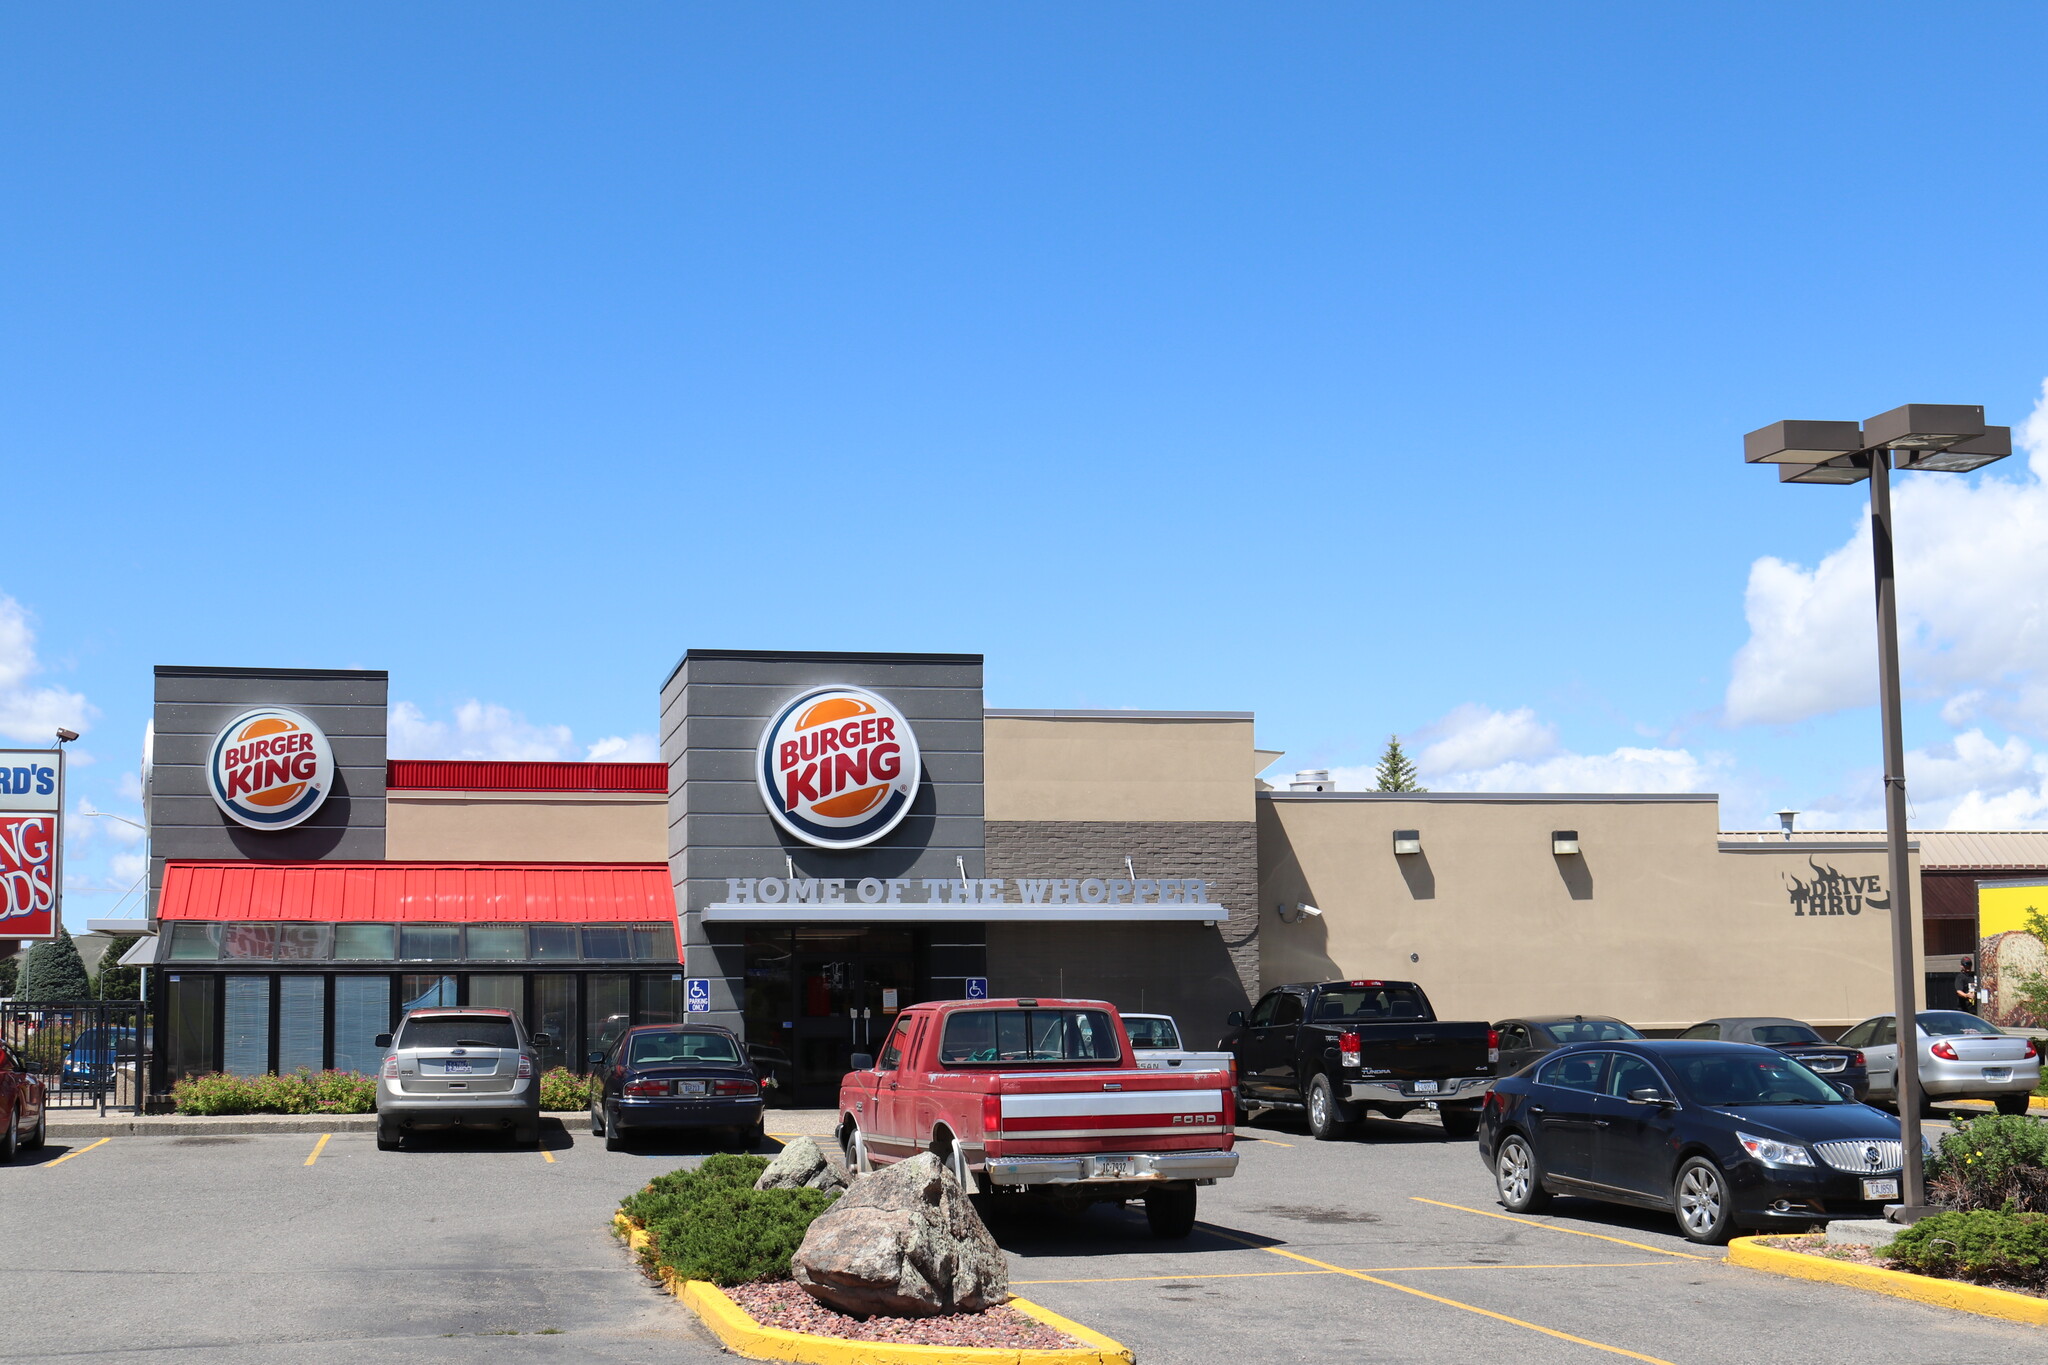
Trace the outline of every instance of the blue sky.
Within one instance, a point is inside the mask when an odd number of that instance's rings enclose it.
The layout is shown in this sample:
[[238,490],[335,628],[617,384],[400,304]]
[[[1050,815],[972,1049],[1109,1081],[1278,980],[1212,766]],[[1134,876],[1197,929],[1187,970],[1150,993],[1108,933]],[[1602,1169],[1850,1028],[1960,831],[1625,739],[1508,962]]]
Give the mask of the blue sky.
[[[0,436],[15,497],[0,581],[0,737],[34,744],[61,720],[83,729],[73,790],[94,808],[128,814],[155,662],[388,667],[404,752],[577,757],[644,753],[660,679],[686,646],[985,651],[993,706],[1253,709],[1281,767],[1368,765],[1389,732],[1408,736],[1435,786],[1721,790],[1731,828],[1789,803],[1832,825],[1874,820],[1877,746],[1860,493],[1785,487],[1739,461],[1740,433],[1784,416],[1861,418],[1904,401],[1983,402],[1994,421],[2026,422],[2048,377],[2040,12],[2024,7],[1255,6],[1087,5],[13,7],[0,16]],[[2019,458],[2008,472],[1901,489],[1916,809],[1925,823],[2048,824],[2047,495]],[[113,821],[75,820],[68,919],[105,913],[138,866]]]

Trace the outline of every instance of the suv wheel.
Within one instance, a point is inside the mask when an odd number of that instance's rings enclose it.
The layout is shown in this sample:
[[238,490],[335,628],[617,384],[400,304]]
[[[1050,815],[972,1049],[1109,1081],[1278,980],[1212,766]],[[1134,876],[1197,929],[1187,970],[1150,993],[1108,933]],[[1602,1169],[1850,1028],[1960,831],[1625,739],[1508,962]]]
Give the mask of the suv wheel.
[[1718,1166],[1710,1160],[1695,1156],[1681,1164],[1674,1185],[1673,1204],[1682,1234],[1694,1242],[1712,1245],[1724,1244],[1734,1232],[1734,1208],[1726,1177]]
[[1346,1135],[1353,1124],[1353,1113],[1336,1097],[1327,1076],[1317,1075],[1311,1083],[1306,1099],[1307,1121],[1312,1136],[1321,1141],[1335,1140]]
[[1541,1166],[1529,1141],[1519,1133],[1510,1133],[1501,1140],[1496,1156],[1495,1171],[1500,1203],[1514,1213],[1534,1212],[1545,1206],[1550,1197],[1543,1187]]
[[401,1147],[403,1136],[402,1128],[396,1123],[380,1121],[377,1130],[377,1148],[381,1151],[394,1151]]

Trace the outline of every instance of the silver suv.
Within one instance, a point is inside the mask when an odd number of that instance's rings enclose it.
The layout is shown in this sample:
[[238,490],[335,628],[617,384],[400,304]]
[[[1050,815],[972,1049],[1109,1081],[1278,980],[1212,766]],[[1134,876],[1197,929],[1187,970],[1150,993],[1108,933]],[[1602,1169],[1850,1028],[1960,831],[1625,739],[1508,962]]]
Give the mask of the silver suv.
[[515,1144],[538,1144],[540,1062],[534,1048],[548,1044],[547,1034],[526,1035],[517,1015],[506,1009],[427,1007],[407,1011],[396,1035],[379,1034],[375,1044],[384,1050],[377,1089],[378,1149],[396,1150],[408,1130],[458,1127],[509,1130]]

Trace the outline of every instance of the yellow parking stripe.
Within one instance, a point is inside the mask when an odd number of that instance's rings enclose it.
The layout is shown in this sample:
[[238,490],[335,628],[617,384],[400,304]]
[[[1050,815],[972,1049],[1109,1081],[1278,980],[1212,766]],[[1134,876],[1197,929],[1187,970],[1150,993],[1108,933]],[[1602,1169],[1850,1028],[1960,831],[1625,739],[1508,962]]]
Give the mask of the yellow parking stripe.
[[550,1164],[555,1164],[556,1160],[551,1151],[545,1148],[541,1148],[541,1154],[546,1162]]
[[322,1134],[319,1138],[303,1164],[308,1167],[315,1165],[332,1134]]
[[1540,1269],[1589,1269],[1669,1267],[1670,1261],[1631,1261],[1592,1263],[1523,1263],[1507,1264],[1471,1263],[1452,1265],[1425,1265],[1370,1267],[1350,1271],[1318,1269],[1295,1271],[1222,1273],[1018,1281],[1009,1282],[1018,1285],[1086,1284],[1161,1281],[1173,1282],[1218,1279],[1318,1276],[1343,1273],[1383,1274],[1473,1270],[1478,1271]]
[[1603,1240],[1665,1256],[1697,1260],[1714,1260],[1719,1258],[1675,1251],[1629,1240],[1509,1215],[1447,1203],[1412,1195],[1414,1201],[1553,1231]]
[[1009,1282],[1018,1285],[1044,1285],[1168,1281],[1177,1282],[1181,1281],[1247,1278],[1261,1278],[1328,1275],[1335,1272],[1324,1270],[1302,1270],[1294,1271],[1219,1273],[1188,1275],[1161,1275],[1020,1281]]
[[1209,1225],[1202,1225],[1209,1231],[1226,1239],[1325,1270],[1533,1331],[1557,1339],[1644,1362],[1648,1365],[1675,1365],[1668,1360],[1585,1338],[1388,1280],[1360,1271],[1337,1266],[1277,1247],[1263,1246]]
[[52,1167],[91,1151],[111,1141],[111,1137],[103,1137],[88,1145],[67,1153],[45,1164],[45,1168]]

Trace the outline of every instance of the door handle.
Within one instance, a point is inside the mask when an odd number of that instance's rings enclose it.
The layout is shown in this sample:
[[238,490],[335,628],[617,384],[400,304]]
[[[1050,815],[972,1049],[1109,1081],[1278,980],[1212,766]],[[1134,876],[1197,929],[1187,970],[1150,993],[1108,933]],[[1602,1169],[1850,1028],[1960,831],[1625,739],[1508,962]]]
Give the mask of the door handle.
[[890,1090],[897,1090],[899,1087],[899,1083],[892,1081],[889,1085]]
[[1537,1114],[1543,1114],[1548,1112],[1546,1106],[1536,1105],[1531,1107],[1531,1112]]
[[1611,1126],[1610,1121],[1603,1119],[1596,1119],[1593,1126],[1597,1128],[1606,1128]]

